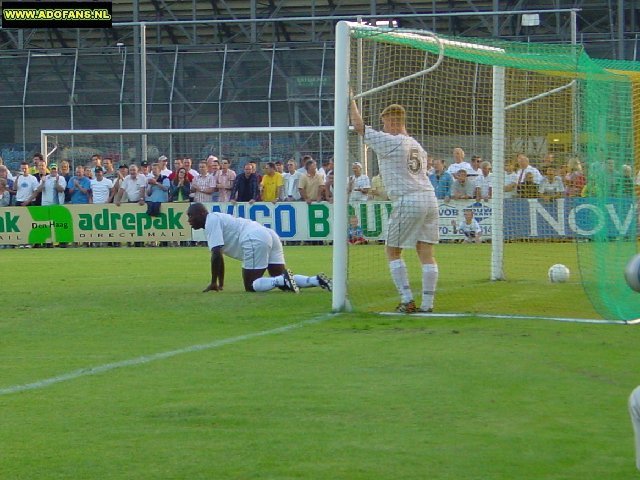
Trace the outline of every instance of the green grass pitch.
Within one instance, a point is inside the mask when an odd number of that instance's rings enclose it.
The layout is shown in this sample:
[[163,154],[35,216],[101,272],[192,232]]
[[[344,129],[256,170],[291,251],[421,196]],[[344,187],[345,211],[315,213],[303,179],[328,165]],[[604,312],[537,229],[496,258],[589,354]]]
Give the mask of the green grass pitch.
[[[228,260],[225,292],[201,294],[209,279],[209,257],[205,248],[83,249],[2,250],[0,256],[3,273],[0,325],[0,479],[474,479],[506,480],[521,479],[626,479],[636,477],[631,426],[626,408],[627,395],[640,382],[635,363],[640,327],[604,324],[595,325],[535,320],[385,316],[364,312],[330,315],[330,295],[319,289],[305,289],[298,296],[278,291],[252,295],[242,292],[238,262]],[[330,247],[285,247],[288,263],[296,272],[312,274],[327,269],[332,260]],[[529,294],[543,301],[556,295],[545,281],[525,281]],[[454,280],[443,273],[441,306],[453,309]],[[575,317],[590,316],[578,302],[569,302],[555,314]],[[386,269],[373,289],[392,288]],[[503,288],[520,288],[525,280],[512,279]],[[11,392],[12,387],[35,384],[33,389]],[[446,272],[446,249],[442,248],[441,272]]]

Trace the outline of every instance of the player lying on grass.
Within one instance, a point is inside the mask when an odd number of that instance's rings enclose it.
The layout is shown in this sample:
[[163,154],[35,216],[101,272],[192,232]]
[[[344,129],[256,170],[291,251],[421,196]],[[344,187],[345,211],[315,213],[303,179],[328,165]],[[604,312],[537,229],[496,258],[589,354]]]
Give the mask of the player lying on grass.
[[[202,291],[222,291],[224,284],[224,261],[223,254],[241,261],[244,286],[247,292],[257,292],[268,291],[276,288],[297,293],[299,288],[318,287],[331,291],[332,281],[323,273],[313,276],[295,275],[286,268],[282,243],[275,232],[254,221],[216,212],[209,212],[202,203],[194,203],[187,210],[188,221],[194,230],[204,228],[208,246],[211,252],[211,283]],[[272,278],[262,278],[266,270]]]

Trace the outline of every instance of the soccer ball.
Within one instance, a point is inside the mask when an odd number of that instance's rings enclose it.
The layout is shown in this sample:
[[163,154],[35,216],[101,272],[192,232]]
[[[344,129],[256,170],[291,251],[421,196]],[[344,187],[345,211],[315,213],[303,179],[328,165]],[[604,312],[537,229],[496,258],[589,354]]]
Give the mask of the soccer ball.
[[554,264],[549,268],[548,273],[548,277],[551,283],[564,283],[569,279],[570,275],[570,271],[565,265],[561,264]]
[[635,291],[640,292],[640,254],[636,254],[627,264],[624,273],[626,281],[630,288]]

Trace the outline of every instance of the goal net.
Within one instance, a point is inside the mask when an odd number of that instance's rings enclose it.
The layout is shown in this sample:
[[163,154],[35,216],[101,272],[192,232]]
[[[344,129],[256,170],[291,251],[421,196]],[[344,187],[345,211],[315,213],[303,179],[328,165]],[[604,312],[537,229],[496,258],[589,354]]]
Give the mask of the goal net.
[[[633,78],[592,60],[580,46],[518,43],[438,36],[425,32],[342,23],[338,27],[336,54],[336,159],[345,159],[335,170],[347,179],[357,161],[372,184],[367,199],[350,197],[348,180],[335,186],[346,191],[336,195],[335,220],[343,222],[343,233],[336,232],[334,267],[346,266],[343,298],[339,271],[333,307],[392,312],[400,298],[392,279],[384,244],[392,205],[384,197],[385,179],[379,177],[381,158],[354,133],[342,136],[347,131],[349,95],[356,100],[366,125],[382,130],[381,113],[389,104],[401,104],[406,112],[406,130],[428,151],[428,169],[438,197],[440,242],[435,248],[439,277],[434,310],[438,312],[617,319],[634,319],[640,316],[640,296],[627,286],[623,273],[627,261],[636,253],[635,156],[633,129],[638,97],[633,95]],[[420,305],[422,271],[414,249],[403,253],[416,303]],[[565,282],[551,283],[548,270],[556,263],[567,266],[571,274]],[[349,243],[349,232],[358,232],[366,241]]]

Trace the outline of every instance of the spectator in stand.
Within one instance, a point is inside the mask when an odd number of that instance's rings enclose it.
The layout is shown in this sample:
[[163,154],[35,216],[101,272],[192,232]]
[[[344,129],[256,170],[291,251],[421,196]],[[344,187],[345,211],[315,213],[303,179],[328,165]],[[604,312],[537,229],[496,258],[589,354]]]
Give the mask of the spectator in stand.
[[348,189],[349,201],[350,203],[357,202],[365,202],[368,197],[368,193],[371,187],[370,178],[362,172],[363,168],[361,162],[354,162],[352,166],[353,175],[350,176],[348,182]]
[[283,190],[283,196],[285,201],[298,201],[301,199],[299,189],[299,182],[302,175],[296,168],[296,164],[294,159],[289,159],[287,162],[287,172],[283,176],[284,187]]
[[94,172],[93,167],[87,166],[85,166],[84,169],[84,176],[90,180],[92,180],[94,177]]
[[546,172],[548,167],[552,167],[556,169],[556,173],[557,172],[559,165],[557,165],[554,154],[550,153],[547,153],[543,158],[540,164],[540,166],[539,170],[542,172]]
[[166,203],[169,199],[169,192],[171,185],[170,180],[165,176],[161,174],[160,163],[154,163],[151,168],[151,176],[147,181],[145,200],[147,204],[147,214],[151,216],[157,216],[160,211],[160,207],[161,203]]
[[30,172],[29,164],[24,160],[21,164],[21,174],[17,176],[14,182],[15,189],[16,204],[19,206],[25,206],[29,205],[32,194],[38,188],[39,184],[38,180]]
[[532,174],[532,180],[536,185],[540,184],[542,180],[542,176],[538,169],[530,165],[529,158],[525,155],[521,153],[517,155],[516,161],[518,165],[518,169],[516,172],[517,180],[516,184],[518,185],[524,182],[526,177],[527,172]]
[[63,160],[64,161],[60,162],[59,169],[59,173],[64,176],[66,181],[68,183],[72,175],[71,174],[71,169],[69,161]]
[[556,167],[550,166],[546,166],[545,174],[539,186],[539,196],[545,200],[552,200],[563,197],[566,189],[561,177],[557,173]]
[[67,188],[65,190],[65,203],[70,203],[71,198],[69,192],[69,183],[72,176],[71,167],[69,161],[63,160],[59,165],[59,174],[64,177],[67,184]]
[[472,209],[468,208],[463,210],[464,219],[459,223],[459,226],[455,220],[450,221],[452,226],[454,234],[460,233],[464,236],[462,241],[465,243],[481,243],[482,230],[478,222],[474,218]]
[[[256,161],[251,161],[249,162],[252,168],[252,173],[256,174],[258,183],[258,189],[262,181],[262,175],[258,172],[257,165]],[[257,201],[261,201],[260,191],[259,190]]]
[[526,198],[530,199],[534,198],[538,198],[539,194],[539,184],[536,183],[535,180],[534,172],[530,171],[525,173],[524,180],[516,185],[516,193],[519,198]]
[[101,167],[95,167],[95,178],[91,180],[91,196],[90,203],[97,204],[106,204],[112,202],[114,193],[114,185],[112,180],[107,178],[104,173],[104,169]]
[[170,201],[175,202],[186,202],[190,201],[190,183],[187,176],[187,172],[185,168],[181,167],[177,172],[177,174],[173,180],[171,184],[170,195]]
[[389,199],[380,172],[372,178],[371,181],[371,188],[369,191],[369,199],[376,201],[388,201]]
[[476,176],[475,185],[476,190],[475,197],[478,202],[482,201],[487,202],[492,198],[492,193],[493,175],[491,172],[491,162],[485,161],[480,164],[481,169],[481,173],[477,178]]
[[63,176],[58,173],[57,165],[53,162],[49,167],[51,173],[43,177],[42,178],[37,189],[32,193],[31,202],[38,196],[41,198],[41,205],[44,206],[64,204],[65,198],[66,181]]
[[611,197],[617,197],[621,196],[622,178],[623,173],[622,169],[618,169],[616,163],[613,159],[609,158],[605,163],[605,168],[604,177],[602,182],[605,186],[607,194]]
[[327,175],[324,186],[324,191],[323,195],[324,200],[332,204],[334,200],[334,170],[330,170]]
[[284,166],[282,162],[278,160],[278,161],[275,162],[275,168],[276,172],[280,174],[280,175],[284,175]]
[[230,167],[229,159],[223,158],[220,164],[221,167],[216,176],[216,188],[218,195],[218,202],[229,202],[231,197],[231,193],[236,178],[236,174]]
[[284,182],[281,174],[276,171],[276,167],[274,162],[268,162],[265,169],[265,173],[260,184],[260,192],[262,201],[276,203],[282,194]]
[[7,178],[9,180],[14,180],[14,177],[7,167],[4,165],[4,161],[2,157],[0,155],[0,167],[5,167],[7,175],[7,176],[3,178]]
[[169,178],[172,177],[172,173],[174,173],[168,167],[168,159],[165,155],[161,155],[158,159],[158,163],[160,164],[161,172],[161,174]]
[[325,174],[325,178],[330,172],[333,172],[334,168],[334,160],[333,155],[322,161],[323,165],[323,169]]
[[15,200],[14,179],[9,177],[9,172],[8,168],[4,165],[0,165],[0,180],[4,180],[6,190],[9,194],[9,204],[3,206],[15,205]]
[[148,179],[152,178],[153,174],[151,172],[151,168],[150,164],[146,161],[144,161],[140,163],[139,175],[142,175]]
[[185,157],[183,160],[183,165],[187,171],[190,176],[190,181],[191,181],[198,176],[199,176],[199,172],[192,168],[192,159],[189,157]]
[[95,154],[93,156],[92,154],[89,164],[87,165],[92,171],[96,170],[94,169],[99,166],[102,167],[102,156],[99,154]]
[[237,175],[232,189],[230,198],[231,202],[246,202],[253,203],[258,200],[259,192],[259,183],[257,174],[253,172],[253,168],[251,162],[244,165],[244,173],[240,175]]
[[[45,180],[50,171],[47,167],[47,164],[43,161],[37,161],[37,171],[34,175],[40,184]],[[30,205],[34,206],[38,206],[42,205],[42,190],[38,190],[37,195],[31,198]]]
[[516,197],[517,180],[516,167],[514,163],[510,162],[506,162],[504,166],[505,171],[504,174],[504,199],[512,198]]
[[584,173],[582,171],[582,165],[577,157],[571,157],[567,162],[567,172],[564,178],[565,194],[566,192],[567,197],[579,197],[582,193],[585,183]]
[[622,165],[622,175],[620,181],[620,194],[624,197],[631,197],[634,193],[634,183],[633,168],[629,165]]
[[445,170],[445,165],[443,160],[439,158],[433,158],[432,162],[433,168],[433,173],[428,177],[435,191],[436,198],[448,202],[451,197],[451,190],[454,179],[452,175]]
[[220,162],[217,156],[211,154],[207,157],[206,161],[207,165],[207,171],[211,174],[215,176],[220,169]]
[[103,162],[103,174],[104,178],[108,179],[114,182],[117,176],[117,172],[114,167],[112,157],[104,157]]
[[[209,173],[207,163],[203,160],[199,165],[200,174],[196,177],[195,177],[191,183],[191,196],[193,201],[201,203],[212,201],[212,194],[216,187],[216,177]],[[187,168],[185,164],[185,169]]]
[[471,169],[471,165],[464,160],[465,156],[465,153],[463,149],[459,147],[454,148],[452,153],[453,157],[453,161],[449,167],[448,166],[447,172],[451,174],[456,179],[458,171],[463,170],[467,171],[467,174]]
[[[114,203],[115,201],[115,197],[120,189],[123,180],[128,174],[128,166],[125,164],[120,164],[117,171],[117,175],[114,181]],[[127,199],[125,198],[122,200],[127,201]]]
[[457,173],[457,178],[453,181],[451,189],[451,194],[452,198],[456,200],[467,199],[471,199],[475,197],[475,186],[473,182],[467,178],[467,170],[461,168]]
[[7,178],[0,178],[0,207],[6,207],[10,206],[11,202],[11,195],[9,190],[7,186]]
[[481,167],[482,159],[479,155],[475,155],[471,157],[470,163],[471,167],[468,171],[468,178],[474,182],[482,175],[482,171]]
[[299,184],[299,192],[302,200],[309,204],[313,202],[318,202],[322,201],[325,180],[321,175],[317,173],[315,160],[311,159],[306,162],[306,173],[301,178]]
[[29,171],[32,175],[38,173],[39,169],[38,170],[38,165],[40,162],[44,162],[46,166],[47,163],[44,158],[44,156],[40,153],[35,153],[32,158],[32,162]]
[[82,166],[77,166],[75,176],[71,177],[70,181],[68,185],[70,197],[70,204],[88,204],[91,193],[91,180],[85,176],[85,168]]
[[359,224],[357,216],[353,215],[349,217],[348,238],[348,244],[354,245],[367,244],[367,240],[364,238],[364,234],[362,229]]
[[217,186],[217,176],[220,170],[220,163],[218,159],[215,155],[209,155],[207,159],[207,170],[209,174],[214,178],[216,185],[213,192],[211,196],[211,201],[215,202],[219,202],[219,194]]
[[[183,167],[183,159],[179,157],[174,160],[173,168],[172,172],[169,176],[170,180],[172,180],[173,181],[176,176],[179,169]],[[189,174],[188,169],[187,170],[187,178],[190,183],[193,180],[193,176]]]
[[296,169],[302,174],[300,175],[305,175],[307,172],[306,164],[309,160],[313,160],[313,157],[310,155],[304,155],[301,160],[301,164],[300,168]]
[[119,189],[114,198],[114,203],[118,206],[120,206],[125,195],[128,203],[137,203],[144,206],[145,193],[147,182],[147,178],[139,173],[137,165],[131,164],[128,170],[128,175],[121,181]]

